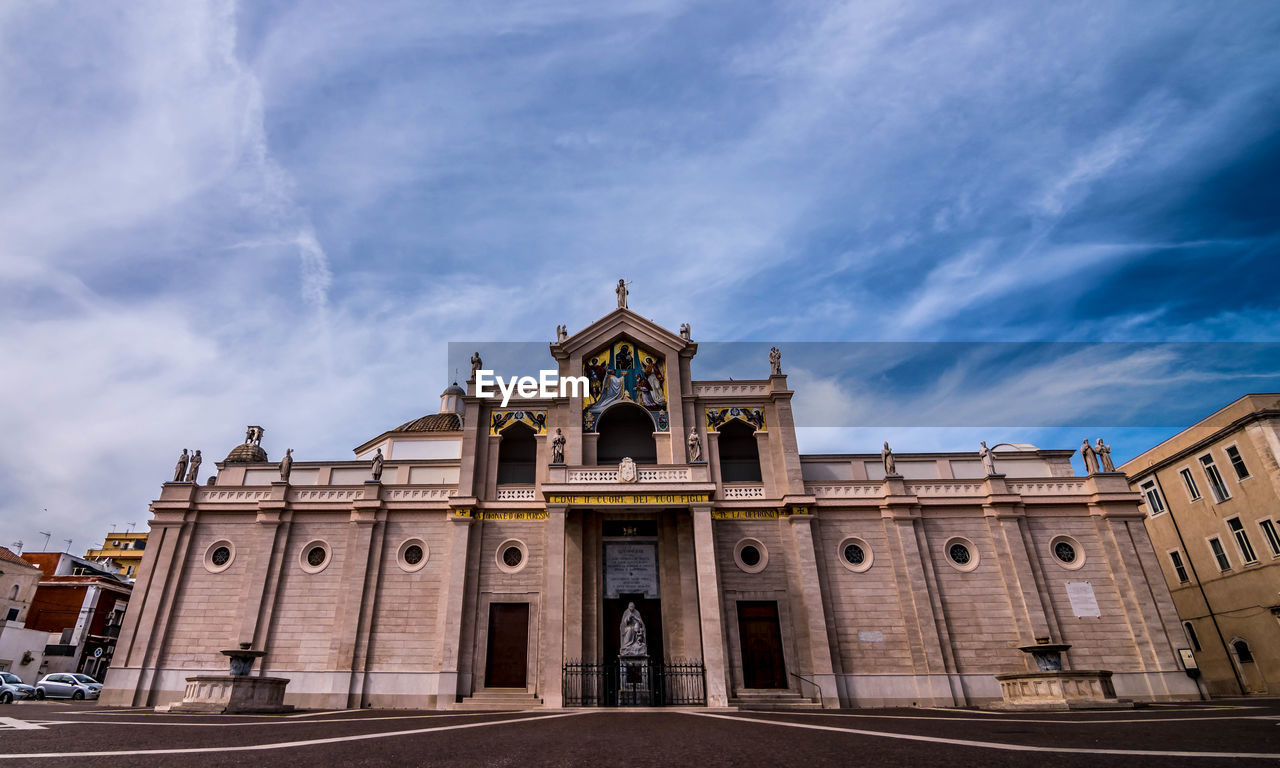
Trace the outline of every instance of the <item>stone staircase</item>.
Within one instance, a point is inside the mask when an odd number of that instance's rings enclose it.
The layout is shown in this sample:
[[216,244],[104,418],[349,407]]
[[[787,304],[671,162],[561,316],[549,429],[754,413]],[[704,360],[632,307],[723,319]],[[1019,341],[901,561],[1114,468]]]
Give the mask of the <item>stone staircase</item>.
[[543,703],[541,698],[522,689],[500,689],[485,689],[478,691],[471,696],[465,698],[454,706],[454,710],[471,711],[502,710],[521,710],[541,707]]
[[822,706],[820,702],[791,690],[740,690],[729,700],[730,706],[735,706],[742,710],[770,711],[779,710],[821,710]]

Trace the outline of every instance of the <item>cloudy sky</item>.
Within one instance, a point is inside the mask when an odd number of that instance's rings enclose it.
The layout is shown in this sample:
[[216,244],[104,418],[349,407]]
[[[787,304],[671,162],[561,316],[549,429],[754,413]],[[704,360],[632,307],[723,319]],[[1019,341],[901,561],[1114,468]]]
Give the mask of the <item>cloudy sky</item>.
[[[0,3],[0,515],[2,539],[84,550],[112,525],[145,524],[148,506],[184,446],[221,459],[252,423],[267,426],[264,445],[274,458],[291,446],[299,459],[340,458],[380,431],[435,409],[451,373],[447,342],[549,341],[558,322],[576,330],[613,309],[616,278],[633,279],[631,307],[673,329],[685,321],[708,342],[1096,342],[1273,342],[1279,339],[1280,5],[1262,2],[994,3],[941,2],[745,3],[638,0],[461,4],[130,2]],[[1169,348],[1108,344],[1027,359],[1016,376],[989,370],[990,350],[959,354],[932,386],[896,391],[863,375],[868,361],[790,366],[799,410],[865,413],[868,401],[929,404],[924,416],[873,429],[813,430],[802,436],[807,450],[871,450],[887,435],[899,450],[970,449],[978,437],[1074,448],[1084,431],[1106,428],[1122,460],[1243,392],[1280,389],[1271,346],[1247,344],[1192,358]],[[1123,418],[1133,381],[1159,382],[1173,425]],[[1037,396],[1109,401],[1114,419],[1086,410],[1035,420]],[[982,419],[996,403],[1016,404],[1027,417]],[[742,356],[738,378],[763,376],[766,360]],[[938,412],[979,414],[960,424],[929,421]],[[702,372],[732,376],[732,358]]]

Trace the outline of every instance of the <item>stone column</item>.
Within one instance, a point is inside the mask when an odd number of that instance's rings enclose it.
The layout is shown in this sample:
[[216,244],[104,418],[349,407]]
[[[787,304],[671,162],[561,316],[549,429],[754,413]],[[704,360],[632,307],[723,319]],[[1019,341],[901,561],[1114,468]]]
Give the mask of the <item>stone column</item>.
[[263,610],[274,595],[268,576],[276,554],[277,534],[283,519],[287,516],[288,503],[287,496],[289,485],[285,482],[272,482],[268,498],[259,501],[256,522],[254,556],[246,565],[247,576],[243,584],[240,598],[242,607],[240,628],[237,634],[237,642],[246,642],[261,650],[266,637],[259,635]]
[[713,532],[709,506],[696,506],[691,508],[693,522],[695,553],[698,578],[698,597],[703,657],[705,667],[707,704],[711,707],[723,707],[728,705],[725,641]]
[[466,581],[466,573],[471,527],[474,521],[470,509],[450,509],[449,513],[449,529],[448,562],[445,570],[439,598],[436,631],[440,643],[437,654],[440,670],[436,705],[438,709],[452,709],[458,694],[459,662]]
[[788,519],[795,555],[796,568],[799,578],[799,600],[793,599],[793,605],[798,602],[802,611],[812,668],[810,675],[820,690],[820,696],[824,707],[839,708],[839,695],[833,668],[826,618],[821,591],[821,580],[818,572],[812,527],[813,517],[807,514],[793,514]]
[[561,679],[564,660],[565,612],[565,530],[567,509],[565,505],[548,505],[549,518],[545,530],[544,584],[541,611],[541,648],[539,653],[541,672],[541,696],[545,706],[555,708],[562,707],[562,690]]

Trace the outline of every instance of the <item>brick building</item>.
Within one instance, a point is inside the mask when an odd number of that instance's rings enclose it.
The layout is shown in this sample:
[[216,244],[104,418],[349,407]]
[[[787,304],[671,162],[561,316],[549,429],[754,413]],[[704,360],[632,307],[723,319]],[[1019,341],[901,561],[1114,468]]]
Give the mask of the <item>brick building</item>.
[[[104,699],[111,704],[161,704],[181,697],[187,675],[224,668],[218,651],[244,641],[266,651],[262,673],[291,678],[287,701],[309,707],[611,704],[587,685],[614,685],[621,650],[641,639],[653,667],[675,678],[694,669],[705,686],[694,699],[714,705],[742,702],[860,706],[981,704],[1001,697],[994,674],[1029,670],[1021,644],[1069,642],[1068,667],[1111,669],[1118,695],[1143,700],[1195,699],[1198,690],[1179,665],[1180,628],[1134,493],[1120,473],[1073,477],[1069,451],[1013,446],[996,454],[994,473],[977,453],[899,454],[890,476],[879,454],[800,455],[787,379],[773,359],[744,362],[744,373],[773,371],[763,378],[705,381],[693,378],[697,343],[621,307],[576,334],[557,333],[548,361],[563,376],[585,376],[583,391],[502,404],[456,385],[444,390],[440,411],[383,432],[355,449],[355,461],[294,462],[288,482],[263,450],[255,427],[220,465],[215,485],[167,482],[152,507],[149,542]],[[379,450],[384,463],[376,481],[370,465]]]

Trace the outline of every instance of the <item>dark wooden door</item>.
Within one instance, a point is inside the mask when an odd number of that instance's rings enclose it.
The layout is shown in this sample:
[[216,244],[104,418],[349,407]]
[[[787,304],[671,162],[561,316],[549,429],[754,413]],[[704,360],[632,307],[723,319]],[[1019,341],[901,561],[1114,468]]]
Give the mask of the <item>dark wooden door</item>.
[[529,607],[528,603],[491,603],[490,608],[485,686],[491,688],[526,688],[527,671]]
[[739,634],[742,652],[744,683],[746,688],[779,689],[787,688],[787,675],[783,653],[777,605],[776,601],[741,601],[737,603],[739,624]]

